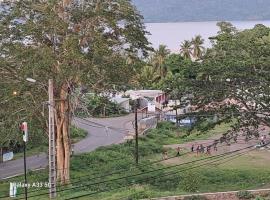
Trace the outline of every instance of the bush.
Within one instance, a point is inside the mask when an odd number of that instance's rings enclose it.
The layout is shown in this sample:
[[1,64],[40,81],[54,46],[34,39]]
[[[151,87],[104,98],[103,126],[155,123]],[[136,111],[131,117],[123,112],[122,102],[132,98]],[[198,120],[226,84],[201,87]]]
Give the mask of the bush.
[[249,191],[240,191],[238,192],[237,192],[236,196],[240,199],[250,199],[254,197]]
[[257,200],[265,200],[265,198],[258,196],[254,199]]
[[86,137],[88,133],[86,133],[88,132],[84,130],[76,127],[74,126],[72,126],[71,129],[71,139],[78,138],[82,138]]
[[184,191],[189,192],[196,192],[199,188],[202,178],[201,177],[198,173],[193,171],[194,172],[188,172],[181,178],[183,178],[180,184],[180,186]]
[[[83,107],[76,110],[76,115],[80,116],[81,117],[86,117],[90,114],[91,116],[98,117],[118,116],[123,115],[128,113],[121,107],[117,104],[113,102],[111,102],[109,98],[105,96],[101,96],[94,94],[87,94],[81,99],[83,99],[83,103],[85,106],[84,110]],[[87,109],[87,113],[86,111]]]

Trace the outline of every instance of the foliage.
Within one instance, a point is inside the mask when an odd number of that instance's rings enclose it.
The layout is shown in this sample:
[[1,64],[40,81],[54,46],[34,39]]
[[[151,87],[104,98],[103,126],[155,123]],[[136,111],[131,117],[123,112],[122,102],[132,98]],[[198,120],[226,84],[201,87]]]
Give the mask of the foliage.
[[160,80],[160,76],[155,70],[153,66],[150,66],[148,65],[143,67],[139,75],[138,76],[138,81],[140,85],[141,86],[146,89],[151,89],[155,87],[156,83]]
[[118,116],[126,114],[126,111],[117,104],[114,102],[110,101],[108,97],[94,94],[85,94],[81,99],[82,104],[83,106],[77,110],[77,114],[84,117],[89,116],[99,117],[103,117]]
[[181,43],[180,48],[180,52],[181,56],[185,57],[183,58],[189,60],[190,60],[192,55],[192,43],[190,41],[186,40],[185,41]]
[[[109,88],[114,84],[128,83],[132,76],[141,56],[145,56],[150,49],[145,35],[147,34],[142,23],[142,18],[129,1],[115,0],[111,1],[85,2],[82,7],[79,0],[69,5],[69,1],[51,1],[47,2],[39,1],[8,2],[10,1],[1,2],[1,7],[9,8],[7,12],[0,12],[0,63],[1,89],[0,103],[2,107],[0,114],[1,124],[0,129],[1,139],[1,145],[11,140],[19,140],[17,132],[18,124],[24,120],[41,131],[47,132],[47,110],[42,108],[44,103],[47,99],[47,82],[50,78],[54,79],[54,89],[55,99],[68,100],[75,88],[83,85],[98,91]],[[35,85],[25,82],[27,77],[33,78],[38,81]],[[127,59],[133,60],[127,64]],[[75,102],[70,102],[72,108]],[[62,113],[57,113],[60,119]],[[68,10],[62,6],[68,6]],[[58,103],[55,108],[58,109]]]
[[81,139],[85,138],[87,136],[88,132],[82,129],[78,128],[74,126],[71,126],[71,132],[70,130],[71,136],[71,141],[72,143],[76,142]]
[[[85,199],[93,200],[98,199],[110,200],[150,198],[164,196],[178,195],[187,193],[184,189],[183,185],[188,184],[187,188],[191,188],[188,181],[188,177],[193,177],[191,180],[198,178],[200,182],[196,191],[207,192],[235,190],[239,190],[247,188],[256,187],[261,183],[269,182],[269,171],[267,168],[263,170],[254,170],[255,168],[250,165],[248,170],[244,170],[240,167],[236,169],[226,168],[225,169],[210,165],[205,168],[201,167],[194,171],[194,170],[176,173],[172,176],[165,175],[173,169],[166,169],[160,170],[154,173],[148,173],[124,179],[120,179],[116,182],[109,182],[97,185],[85,186],[86,185],[131,175],[145,172],[164,167],[164,164],[160,163],[153,164],[149,166],[149,162],[161,159],[161,152],[157,152],[157,144],[161,148],[170,138],[174,138],[174,132],[177,128],[169,123],[160,123],[158,129],[150,131],[145,137],[139,139],[139,151],[145,151],[145,147],[149,146],[146,152],[142,152],[139,160],[140,166],[136,168],[134,158],[134,144],[128,144],[126,143],[99,148],[91,153],[76,155],[72,158],[71,167],[71,175],[74,182],[79,180],[79,184],[74,183],[73,186],[79,188],[70,191],[58,192],[59,198],[70,198],[82,194],[103,190],[111,190],[95,195],[86,197]],[[46,182],[48,172],[44,171],[36,173],[34,171],[29,178],[29,183],[40,181]],[[9,185],[4,182],[0,184],[0,195],[8,195],[8,191]],[[23,177],[19,177],[13,180],[16,182],[23,181]],[[38,197],[40,199],[45,199],[49,198],[46,195]],[[132,183],[132,186],[118,189],[119,187],[128,185]],[[58,186],[59,191],[66,188],[63,186]],[[176,169],[187,169],[187,165],[183,168],[179,167]],[[154,179],[147,179],[153,176],[157,177]],[[111,174],[117,170],[120,173]],[[24,194],[22,189],[19,194]],[[34,187],[28,190],[36,190]],[[185,140],[179,140],[180,143]],[[140,180],[146,180],[142,183]],[[110,174],[108,177],[104,175]],[[181,180],[185,180],[183,184]],[[81,191],[84,187],[85,191]],[[65,186],[68,188],[71,186]]]
[[254,197],[249,191],[240,191],[238,192],[237,192],[236,196],[240,199],[250,199]]
[[232,119],[236,119],[233,129],[227,132],[227,134],[233,134],[241,130],[245,132],[246,137],[258,136],[258,125],[270,126],[269,106],[270,100],[269,93],[270,95],[269,85],[270,81],[269,77],[270,71],[269,65],[270,47],[270,28],[261,25],[257,25],[252,29],[239,31],[228,22],[219,22],[218,25],[220,29],[217,36],[211,38],[213,47],[208,49],[206,53],[202,58],[201,62],[193,62],[193,65],[184,65],[172,76],[167,76],[162,83],[164,89],[169,88],[170,96],[181,101],[179,107],[184,107],[190,104],[194,112],[180,116],[183,118],[188,116],[192,116],[203,119],[207,116],[216,116],[228,121]]
[[180,182],[179,187],[181,187],[184,191],[189,192],[195,192],[200,188],[200,184],[202,184],[202,182],[200,174],[195,171],[189,171],[191,172],[186,172],[183,177],[182,181]]
[[164,78],[166,75],[168,69],[164,62],[165,62],[166,57],[170,54],[170,50],[169,49],[168,50],[166,45],[159,45],[159,47],[158,49],[154,51],[154,54],[152,60],[152,64],[155,69],[156,73],[157,71],[159,75],[161,78]]
[[198,35],[193,38],[192,39],[191,43],[193,47],[193,57],[198,60],[202,58],[203,57],[205,48],[202,46],[204,42],[204,38],[203,40],[202,37],[199,35]]

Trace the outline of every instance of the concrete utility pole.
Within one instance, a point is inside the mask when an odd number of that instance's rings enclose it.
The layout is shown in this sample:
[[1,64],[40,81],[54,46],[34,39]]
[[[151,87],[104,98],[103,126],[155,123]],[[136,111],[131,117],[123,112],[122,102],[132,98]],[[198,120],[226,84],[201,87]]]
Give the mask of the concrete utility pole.
[[138,105],[138,99],[136,99],[135,102],[135,133],[136,137],[135,150],[135,154],[136,164],[138,164],[139,157],[138,146],[138,111],[137,113]]
[[50,198],[55,198],[56,196],[56,163],[55,156],[56,152],[55,139],[55,122],[54,109],[55,103],[54,103],[53,84],[53,80],[51,79],[50,78],[49,83],[48,91],[49,97],[48,107],[49,111],[49,188]]
[[28,129],[27,122],[23,122],[20,127],[22,132],[24,133],[23,135],[24,153],[24,170],[25,186],[25,200],[29,199],[28,198],[27,181],[27,174],[26,159],[26,144],[28,141]]

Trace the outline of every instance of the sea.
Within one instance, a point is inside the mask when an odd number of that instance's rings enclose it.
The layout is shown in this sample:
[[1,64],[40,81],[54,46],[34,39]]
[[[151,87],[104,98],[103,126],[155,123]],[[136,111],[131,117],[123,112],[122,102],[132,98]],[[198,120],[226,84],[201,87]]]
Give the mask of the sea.
[[[210,21],[208,22],[190,22],[168,23],[145,23],[146,29],[151,35],[147,36],[149,40],[152,44],[155,49],[161,44],[166,45],[171,51],[175,53],[179,52],[180,44],[185,40],[190,40],[197,35],[201,35],[205,41],[204,46],[208,48],[212,46],[208,38],[216,35],[219,29],[216,25],[218,21]],[[266,26],[270,27],[270,19],[265,21],[232,21],[231,23],[239,30],[249,29],[254,27],[257,24],[262,24]]]

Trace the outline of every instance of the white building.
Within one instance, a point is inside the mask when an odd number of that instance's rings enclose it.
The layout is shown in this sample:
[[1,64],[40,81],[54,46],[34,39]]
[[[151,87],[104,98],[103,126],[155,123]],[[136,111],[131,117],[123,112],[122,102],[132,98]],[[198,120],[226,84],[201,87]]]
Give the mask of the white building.
[[167,99],[166,100],[166,95],[163,91],[159,90],[130,90],[126,92],[125,91],[125,95],[130,96],[131,99],[139,99],[140,108],[142,109],[146,109],[150,112],[154,112],[157,110],[155,109],[162,110],[162,105]]
[[110,100],[110,101],[115,103],[117,104],[127,112],[130,112],[131,108],[129,102],[129,98],[116,97],[112,97]]

